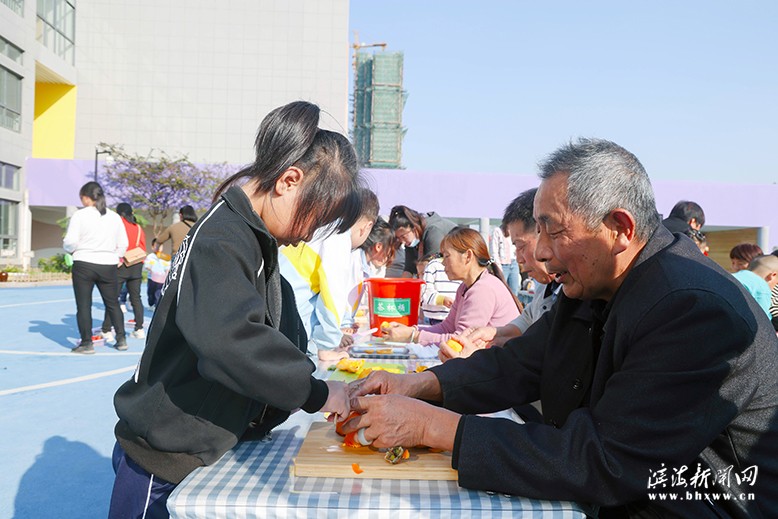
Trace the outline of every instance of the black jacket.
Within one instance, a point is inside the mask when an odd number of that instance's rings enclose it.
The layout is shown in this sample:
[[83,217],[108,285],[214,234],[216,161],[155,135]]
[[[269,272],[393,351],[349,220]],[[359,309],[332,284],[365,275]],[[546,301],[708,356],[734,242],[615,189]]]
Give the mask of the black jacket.
[[672,216],[663,220],[662,222],[666,229],[667,229],[672,233],[685,233],[691,229],[689,223],[681,218]]
[[[672,235],[659,225],[609,305],[560,297],[553,309],[505,347],[479,351],[468,359],[451,361],[430,370],[440,379],[446,407],[462,413],[490,412],[541,399],[545,424],[520,424],[465,414],[459,422],[452,460],[462,486],[541,498],[579,501],[607,507],[627,505],[629,515],[657,513],[670,517],[778,517],[778,340],[764,313],[733,277],[701,254],[690,240]],[[708,480],[709,486],[693,488],[688,483],[698,467],[711,470],[713,479],[731,466],[729,485]],[[705,499],[704,493],[756,494],[754,500]],[[759,470],[755,486],[735,478],[754,464]],[[671,476],[685,465],[687,486],[671,486]],[[682,494],[682,500],[650,499],[649,492],[675,492]],[[664,467],[668,481],[654,486]]]
[[115,431],[119,443],[131,458],[149,472],[176,484],[196,467],[213,463],[228,450],[252,427],[258,435],[286,419],[289,411],[300,407],[309,412],[318,411],[324,404],[328,395],[326,384],[311,377],[316,365],[279,330],[282,322],[282,290],[276,242],[253,210],[241,188],[233,187],[195,225],[184,240],[172,265],[150,327],[146,346],[133,378],[120,387],[115,396],[115,406],[119,419]]

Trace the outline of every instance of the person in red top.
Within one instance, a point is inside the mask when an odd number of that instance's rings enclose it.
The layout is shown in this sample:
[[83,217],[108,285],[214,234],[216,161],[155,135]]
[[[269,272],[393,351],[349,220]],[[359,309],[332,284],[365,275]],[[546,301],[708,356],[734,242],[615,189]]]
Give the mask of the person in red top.
[[[144,320],[144,310],[140,295],[142,279],[143,260],[130,266],[126,264],[127,260],[123,257],[118,267],[118,276],[119,288],[124,282],[126,284],[134,316],[134,330],[129,336],[139,339],[145,339],[145,332],[143,328]],[[128,251],[136,247],[146,250],[146,243],[145,234],[141,226],[136,222],[131,205],[127,203],[119,203],[116,211],[121,217],[127,234],[128,244]],[[112,324],[110,315],[106,312],[102,326],[103,335],[108,341],[112,339],[111,328]]]

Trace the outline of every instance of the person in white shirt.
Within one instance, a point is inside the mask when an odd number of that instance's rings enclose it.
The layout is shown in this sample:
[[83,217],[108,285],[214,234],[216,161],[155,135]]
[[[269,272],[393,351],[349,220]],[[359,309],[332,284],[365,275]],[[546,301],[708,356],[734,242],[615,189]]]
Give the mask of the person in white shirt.
[[423,267],[420,276],[425,282],[422,288],[421,297],[421,307],[425,318],[433,325],[444,321],[448,316],[462,280],[450,280],[443,265],[442,254],[435,253],[429,255],[422,259]]
[[73,255],[72,279],[77,309],[77,320],[81,342],[72,352],[80,354],[94,354],[92,339],[92,291],[97,286],[106,309],[112,320],[116,334],[115,348],[122,351],[127,349],[123,315],[118,303],[118,284],[117,267],[128,246],[128,241],[124,226],[119,216],[107,208],[103,188],[96,182],[88,182],[81,188],[79,193],[83,208],[74,213],[70,220],[63,244],[64,249]]

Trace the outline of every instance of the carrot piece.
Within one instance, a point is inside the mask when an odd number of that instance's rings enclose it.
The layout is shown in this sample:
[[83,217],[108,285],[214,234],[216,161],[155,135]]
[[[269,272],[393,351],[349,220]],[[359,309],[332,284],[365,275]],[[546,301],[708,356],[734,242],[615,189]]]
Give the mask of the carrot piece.
[[345,436],[343,446],[349,448],[358,448],[363,446],[356,437],[356,431],[350,433]]
[[353,463],[352,465],[352,469],[356,474],[360,474],[364,472],[361,468],[358,463]]
[[410,453],[408,449],[404,450],[402,455],[402,459],[409,459],[410,455]]
[[353,418],[360,416],[360,413],[359,413],[355,411],[351,411],[347,418],[341,422],[336,422],[336,433],[340,435],[341,436],[345,436],[345,434],[342,430],[342,426],[347,422]]

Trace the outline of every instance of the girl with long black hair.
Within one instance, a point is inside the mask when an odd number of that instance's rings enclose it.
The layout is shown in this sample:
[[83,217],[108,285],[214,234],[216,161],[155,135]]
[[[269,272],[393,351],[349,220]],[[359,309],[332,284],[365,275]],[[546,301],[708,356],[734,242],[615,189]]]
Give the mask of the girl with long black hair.
[[422,214],[406,206],[399,205],[392,208],[388,222],[398,242],[405,246],[405,261],[403,277],[413,277],[416,273],[416,262],[426,256],[440,252],[440,244],[445,235],[457,225],[451,221],[443,218],[434,212]]
[[295,102],[274,110],[262,120],[256,141],[256,162],[227,179],[217,191],[214,204],[185,237],[174,259],[148,332],[147,343],[134,377],[119,388],[114,400],[119,421],[115,429],[117,443],[114,453],[115,481],[109,517],[167,517],[166,500],[177,484],[195,468],[215,462],[243,436],[260,437],[286,419],[292,410],[300,408],[307,412],[328,411],[343,417],[350,410],[344,383],[316,380],[312,375],[316,367],[304,352],[306,345],[289,286],[279,275],[278,247],[311,239],[316,229],[338,221],[333,232],[344,232],[354,224],[361,210],[357,194],[360,182],[354,149],[343,135],[318,128],[319,107],[306,102]]

